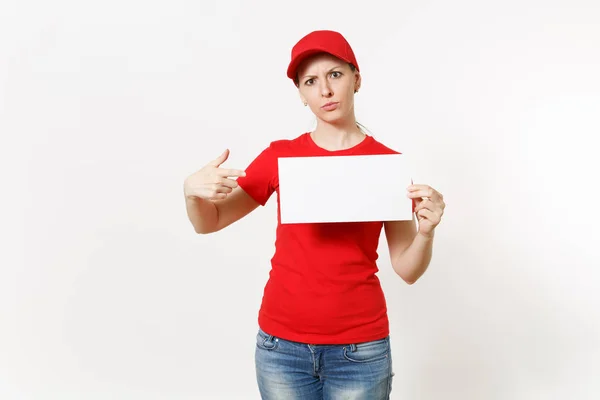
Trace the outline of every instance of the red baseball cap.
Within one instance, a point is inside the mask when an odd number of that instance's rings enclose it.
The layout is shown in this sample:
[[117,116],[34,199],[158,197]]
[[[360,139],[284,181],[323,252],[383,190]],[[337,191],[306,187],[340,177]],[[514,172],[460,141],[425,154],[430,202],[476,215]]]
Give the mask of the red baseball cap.
[[334,56],[353,65],[359,70],[359,67],[352,49],[348,42],[340,33],[329,30],[318,30],[310,33],[305,36],[296,43],[292,49],[291,56],[291,61],[287,70],[287,76],[294,81],[296,77],[296,69],[303,60],[314,54],[325,52]]

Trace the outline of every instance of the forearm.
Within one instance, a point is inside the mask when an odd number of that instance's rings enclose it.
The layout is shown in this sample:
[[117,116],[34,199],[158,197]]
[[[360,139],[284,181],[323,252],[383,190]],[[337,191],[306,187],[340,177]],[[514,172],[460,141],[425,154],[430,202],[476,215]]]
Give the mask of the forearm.
[[200,234],[204,234],[213,232],[218,222],[218,214],[216,206],[212,201],[195,197],[186,197],[186,208],[188,217],[196,232]]
[[418,280],[424,273],[427,269],[432,257],[433,236],[427,236],[417,233],[410,246],[399,255],[393,263],[393,268],[398,275],[404,279],[407,283],[412,284]]

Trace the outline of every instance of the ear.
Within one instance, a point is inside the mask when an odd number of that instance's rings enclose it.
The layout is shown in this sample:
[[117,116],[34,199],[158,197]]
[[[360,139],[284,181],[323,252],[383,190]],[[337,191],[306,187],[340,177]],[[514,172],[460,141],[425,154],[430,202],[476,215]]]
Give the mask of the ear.
[[362,78],[359,72],[357,71],[355,71],[355,88],[354,86],[355,92],[359,90],[361,85]]
[[305,104],[307,103],[307,101],[299,91],[299,96],[301,100],[302,103]]

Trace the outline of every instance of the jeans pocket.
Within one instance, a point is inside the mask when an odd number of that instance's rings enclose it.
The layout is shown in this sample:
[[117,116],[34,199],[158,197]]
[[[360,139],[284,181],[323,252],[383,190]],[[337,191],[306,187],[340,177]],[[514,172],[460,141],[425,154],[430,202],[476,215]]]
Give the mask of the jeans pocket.
[[388,358],[389,357],[390,349],[389,337],[374,341],[355,344],[344,346],[344,358],[348,360],[348,361],[361,363],[372,362]]
[[266,333],[259,328],[256,338],[256,346],[261,349],[268,350],[274,350],[278,347],[279,343],[279,339],[274,337],[274,336]]

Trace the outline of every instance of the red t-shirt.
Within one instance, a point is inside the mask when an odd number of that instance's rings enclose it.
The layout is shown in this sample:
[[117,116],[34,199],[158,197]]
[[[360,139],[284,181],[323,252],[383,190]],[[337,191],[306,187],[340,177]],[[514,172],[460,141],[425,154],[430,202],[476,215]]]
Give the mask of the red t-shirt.
[[381,339],[389,334],[389,325],[385,298],[377,275],[377,250],[383,222],[316,223],[302,224],[281,224],[279,202],[278,157],[286,157],[399,154],[368,135],[358,144],[348,149],[331,151],[319,147],[312,139],[308,132],[292,140],[281,140],[273,142],[245,169],[247,176],[238,178],[239,186],[259,203],[264,206],[274,191],[278,193],[278,220],[274,255],[271,260],[271,270],[265,287],[258,318],[259,325],[264,331],[287,340],[315,344],[347,344]]

